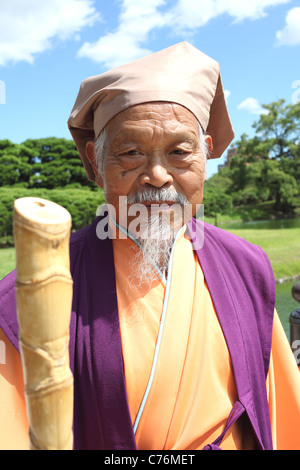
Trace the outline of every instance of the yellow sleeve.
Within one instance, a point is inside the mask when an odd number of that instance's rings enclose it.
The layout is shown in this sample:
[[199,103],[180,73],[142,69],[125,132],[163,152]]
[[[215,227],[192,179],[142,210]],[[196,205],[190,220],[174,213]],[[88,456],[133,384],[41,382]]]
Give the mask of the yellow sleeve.
[[271,358],[267,385],[269,397],[269,405],[274,449],[279,450],[300,450],[300,373],[296,361],[277,313],[275,311]]
[[21,361],[21,357],[0,328],[1,356],[0,375],[0,450],[25,450],[29,449],[29,442],[28,431],[29,427],[27,418],[24,391],[24,385]]

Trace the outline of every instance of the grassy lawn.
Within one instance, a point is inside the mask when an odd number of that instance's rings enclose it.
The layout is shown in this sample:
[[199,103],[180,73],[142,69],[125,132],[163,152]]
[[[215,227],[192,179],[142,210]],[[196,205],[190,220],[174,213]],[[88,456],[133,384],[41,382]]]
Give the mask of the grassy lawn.
[[[230,222],[258,220],[267,220],[274,216],[279,215],[273,210],[274,205],[274,201],[268,201],[263,203],[253,204],[248,204],[247,206],[243,206],[231,209],[228,213],[219,213],[214,217],[210,217],[205,214],[205,221],[213,224],[217,223],[218,225],[224,223]],[[204,214],[205,212],[205,200],[204,202]]]
[[[276,279],[280,278],[289,277],[296,275],[300,275],[300,228],[276,229],[235,229],[231,228],[227,230],[249,241],[262,247],[269,257],[273,268],[274,274]],[[15,268],[15,259],[14,248],[4,248],[0,250],[0,279],[4,277],[8,273]]]
[[229,231],[261,247],[267,254],[271,262],[274,273],[276,279],[298,275],[300,275],[300,228],[289,228],[287,229],[226,229]]
[[15,267],[15,253],[14,248],[4,248],[0,249],[0,279],[1,279],[11,271],[16,268]]

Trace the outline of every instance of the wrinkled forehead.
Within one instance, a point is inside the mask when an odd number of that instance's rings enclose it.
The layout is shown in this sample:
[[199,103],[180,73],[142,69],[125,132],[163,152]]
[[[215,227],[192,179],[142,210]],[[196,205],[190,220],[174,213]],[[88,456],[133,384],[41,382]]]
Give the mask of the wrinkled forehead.
[[135,105],[119,113],[110,120],[106,126],[106,131],[110,136],[128,133],[141,134],[147,131],[161,130],[162,132],[173,134],[187,132],[189,131],[199,136],[199,122],[192,112],[183,106],[176,103],[168,102],[149,102]]

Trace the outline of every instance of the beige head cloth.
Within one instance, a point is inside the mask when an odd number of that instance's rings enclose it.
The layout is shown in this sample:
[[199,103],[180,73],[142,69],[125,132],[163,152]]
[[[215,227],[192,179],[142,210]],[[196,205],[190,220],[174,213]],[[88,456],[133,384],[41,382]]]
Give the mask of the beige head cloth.
[[100,132],[111,119],[120,112],[133,105],[155,101],[165,101],[177,103],[184,106],[192,112],[200,123],[204,131],[213,137],[213,151],[209,158],[219,158],[232,140],[234,136],[226,105],[218,63],[188,43],[183,42],[161,51],[108,71],[100,75],[88,78],[82,82],[75,104],[68,121],[69,128],[79,152],[90,180],[94,181],[95,175],[85,153],[86,142],[99,136]]

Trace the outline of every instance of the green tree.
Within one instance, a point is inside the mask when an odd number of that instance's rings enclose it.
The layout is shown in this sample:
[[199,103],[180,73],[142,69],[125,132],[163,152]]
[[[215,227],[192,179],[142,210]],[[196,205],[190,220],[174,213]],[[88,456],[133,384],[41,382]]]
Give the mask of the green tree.
[[44,187],[50,189],[61,187],[78,182],[82,186],[95,187],[87,178],[86,173],[80,158],[74,142],[70,140],[49,137],[49,138],[34,140],[27,140],[24,144],[34,148],[36,153],[35,159],[33,163],[33,171],[30,180],[29,187]]
[[230,161],[230,174],[232,181],[230,189],[233,194],[233,202],[243,204],[270,199],[275,199],[275,210],[287,212],[292,211],[300,194],[300,104],[286,105],[284,99],[262,106],[267,110],[267,114],[262,114],[257,122],[254,122],[255,136],[251,138],[244,134],[236,144],[237,148],[236,155]]
[[300,103],[286,105],[284,99],[262,106],[267,110],[267,114],[261,114],[259,121],[253,123],[256,134],[258,140],[268,152],[268,158],[279,160],[286,158],[295,159],[295,145],[299,147],[300,123]]
[[213,217],[217,220],[217,215],[221,213],[225,213],[230,211],[232,207],[232,197],[227,191],[230,186],[232,182],[229,172],[229,168],[224,168],[204,183],[204,196],[203,200],[205,215]]
[[269,191],[269,197],[275,200],[275,210],[288,211],[292,210],[295,204],[295,199],[299,194],[299,188],[297,187],[297,183],[294,177],[288,173],[284,172],[280,166],[280,162],[274,161],[265,161],[263,165],[262,173],[262,177],[260,182],[263,186],[263,181],[266,181]]
[[42,139],[29,139],[20,144],[15,144],[8,140],[0,140],[0,163],[1,167],[0,182],[0,186],[8,186],[15,185],[24,186],[30,188],[46,188],[51,189],[73,185],[78,185],[89,188],[96,189],[95,184],[89,181],[74,142],[71,140],[50,137]]

